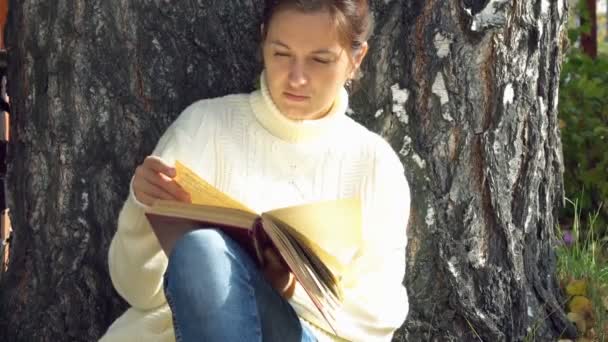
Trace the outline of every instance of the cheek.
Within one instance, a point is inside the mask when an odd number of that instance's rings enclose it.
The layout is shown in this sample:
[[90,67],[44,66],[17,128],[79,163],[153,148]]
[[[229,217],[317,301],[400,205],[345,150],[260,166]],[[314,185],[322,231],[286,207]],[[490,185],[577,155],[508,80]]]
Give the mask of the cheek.
[[279,81],[280,78],[284,78],[287,73],[288,68],[279,61],[273,60],[271,55],[271,59],[265,60],[264,65],[265,71],[267,75],[268,81],[270,83],[274,82]]
[[320,70],[324,75],[325,80],[332,83],[337,83],[345,81],[348,72],[347,67],[345,63],[339,62],[333,65],[324,67]]
[[343,86],[346,79],[344,73],[341,69],[329,69],[319,72],[317,79],[317,84],[321,87],[330,91],[341,88]]
[[264,70],[266,77],[267,83],[271,86],[277,82],[280,77],[281,72],[280,71],[276,64],[271,61],[265,61],[264,64]]
[[326,88],[332,84],[335,83],[338,78],[338,75],[333,67],[329,66],[310,65],[308,69],[308,75],[311,82],[313,84],[317,87]]
[[279,70],[274,66],[269,66],[265,71],[266,74],[267,84],[273,93],[277,91],[277,89],[281,89],[284,82],[285,77],[283,75],[280,70]]

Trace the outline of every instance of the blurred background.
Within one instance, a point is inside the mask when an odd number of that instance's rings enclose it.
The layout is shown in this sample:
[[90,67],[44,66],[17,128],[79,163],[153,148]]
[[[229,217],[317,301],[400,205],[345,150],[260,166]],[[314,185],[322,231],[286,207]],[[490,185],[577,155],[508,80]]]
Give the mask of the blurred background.
[[[570,0],[570,13],[569,48],[562,67],[559,105],[565,166],[564,182],[567,197],[576,203],[585,222],[592,216],[597,216],[598,232],[606,237],[606,224],[608,220],[608,206],[604,204],[608,196],[608,54],[608,39],[607,0]],[[573,220],[575,211],[574,205],[566,205],[562,218],[562,224],[569,225]]]
[[581,337],[576,341],[608,341],[608,22],[607,18],[608,0],[570,0],[569,48],[563,64],[560,85],[559,111],[565,171],[564,182],[566,199],[560,218],[559,235],[563,243],[557,246],[558,270],[563,289],[567,296],[565,306],[570,320],[575,322]]

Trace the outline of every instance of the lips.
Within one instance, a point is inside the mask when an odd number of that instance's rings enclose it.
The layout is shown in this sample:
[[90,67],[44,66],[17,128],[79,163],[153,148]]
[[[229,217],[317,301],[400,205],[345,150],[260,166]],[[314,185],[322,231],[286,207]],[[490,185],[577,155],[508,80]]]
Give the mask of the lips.
[[286,98],[293,101],[298,101],[298,102],[307,100],[308,98],[309,100],[309,96],[300,95],[287,92],[285,92],[283,93]]

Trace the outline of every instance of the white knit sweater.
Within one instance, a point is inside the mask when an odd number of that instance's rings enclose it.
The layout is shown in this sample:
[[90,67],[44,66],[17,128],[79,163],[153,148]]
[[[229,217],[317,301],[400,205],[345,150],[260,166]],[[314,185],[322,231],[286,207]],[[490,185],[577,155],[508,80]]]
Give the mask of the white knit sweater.
[[[251,93],[198,101],[187,108],[162,136],[153,154],[162,157],[168,164],[180,159],[210,183],[258,212],[315,201],[360,196],[363,206],[363,233],[365,252],[353,262],[345,278],[345,303],[338,314],[337,331],[341,338],[354,341],[389,341],[395,329],[403,323],[408,311],[407,295],[402,283],[405,267],[406,228],[410,203],[409,190],[400,161],[388,143],[344,114],[349,102],[345,90],[338,96],[329,115],[317,120],[293,121],[282,115],[271,100],[266,85],[262,81],[262,89]],[[174,341],[171,313],[163,293],[162,276],[167,266],[167,260],[144,216],[144,209],[131,192],[120,213],[117,230],[109,249],[109,270],[115,289],[132,306],[111,325],[101,341]],[[320,341],[337,340],[299,284],[290,302],[304,324],[312,328]]]

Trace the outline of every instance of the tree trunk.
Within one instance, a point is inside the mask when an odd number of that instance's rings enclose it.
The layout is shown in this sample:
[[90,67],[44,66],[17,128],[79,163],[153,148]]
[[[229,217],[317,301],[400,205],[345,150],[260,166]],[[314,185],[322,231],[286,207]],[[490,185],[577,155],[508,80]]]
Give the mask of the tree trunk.
[[597,29],[597,5],[596,0],[581,0],[585,2],[586,14],[582,19],[582,24],[589,23],[589,32],[583,33],[581,36],[581,43],[583,51],[589,56],[595,59],[597,56],[598,50]]
[[370,65],[379,65],[375,75],[391,77],[368,80],[380,91],[372,96],[388,115],[368,121],[389,137],[402,156],[413,191],[413,205],[406,281],[412,309],[401,335],[404,341],[490,341],[555,340],[561,331],[570,336],[576,332],[565,318],[560,305],[559,287],[555,277],[554,234],[558,207],[563,199],[561,145],[557,117],[558,90],[563,41],[566,31],[566,2],[541,0],[527,1],[490,0],[438,1],[392,3],[396,11],[402,11],[402,30],[387,51],[395,51],[391,56],[372,58]]
[[[537,338],[553,338],[562,330],[571,331],[559,306],[551,244],[556,209],[562,198],[562,165],[556,106],[566,7],[563,2],[490,0],[372,1],[377,24],[360,92],[353,96],[350,115],[387,138],[402,157],[413,194],[406,280],[410,298],[410,316],[394,340],[520,340],[531,330]],[[260,69],[256,56],[262,0],[200,1],[42,1],[11,1],[8,40],[10,50],[9,75],[13,120],[13,146],[9,175],[14,236],[9,271],[0,284],[0,329],[9,341],[95,341],[126,306],[112,289],[106,266],[107,250],[134,167],[150,152],[161,133],[183,108],[197,99],[251,90]]]

